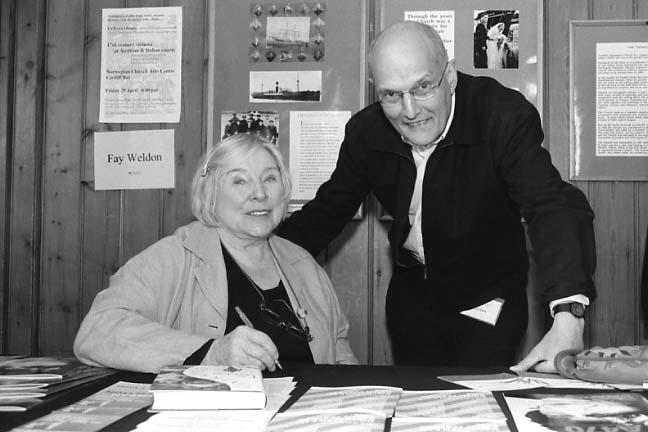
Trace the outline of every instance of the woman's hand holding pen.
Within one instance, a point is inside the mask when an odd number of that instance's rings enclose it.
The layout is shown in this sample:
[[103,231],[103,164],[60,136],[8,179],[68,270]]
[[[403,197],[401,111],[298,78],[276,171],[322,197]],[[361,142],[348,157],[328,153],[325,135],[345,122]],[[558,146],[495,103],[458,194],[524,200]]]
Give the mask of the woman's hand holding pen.
[[279,355],[277,348],[270,338],[265,333],[243,325],[238,327],[226,335],[215,339],[206,356],[203,362],[205,364],[214,364],[238,366],[256,366],[263,370],[267,369],[272,372],[275,370]]

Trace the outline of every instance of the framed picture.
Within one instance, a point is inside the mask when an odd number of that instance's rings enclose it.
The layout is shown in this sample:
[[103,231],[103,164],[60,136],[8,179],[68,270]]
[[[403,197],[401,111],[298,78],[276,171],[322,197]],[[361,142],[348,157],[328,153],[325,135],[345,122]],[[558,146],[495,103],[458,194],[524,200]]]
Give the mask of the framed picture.
[[648,179],[648,29],[645,20],[617,20],[613,21],[571,21],[570,26],[570,180],[600,180],[635,181]]

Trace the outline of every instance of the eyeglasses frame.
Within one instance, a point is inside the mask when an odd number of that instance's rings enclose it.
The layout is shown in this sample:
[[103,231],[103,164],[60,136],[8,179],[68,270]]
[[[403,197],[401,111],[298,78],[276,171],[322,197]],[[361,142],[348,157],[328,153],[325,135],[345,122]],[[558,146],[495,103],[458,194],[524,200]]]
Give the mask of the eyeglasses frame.
[[405,94],[410,94],[414,99],[419,101],[431,99],[433,97],[437,94],[437,90],[442,84],[446,74],[450,61],[447,61],[442,74],[438,82],[434,86],[430,88],[430,94],[426,96],[417,96],[412,93],[418,86],[410,89],[406,91],[395,92],[398,96],[398,100],[393,102],[385,102],[378,92],[378,98],[380,103],[384,105],[390,106],[394,106],[402,102],[403,98]]

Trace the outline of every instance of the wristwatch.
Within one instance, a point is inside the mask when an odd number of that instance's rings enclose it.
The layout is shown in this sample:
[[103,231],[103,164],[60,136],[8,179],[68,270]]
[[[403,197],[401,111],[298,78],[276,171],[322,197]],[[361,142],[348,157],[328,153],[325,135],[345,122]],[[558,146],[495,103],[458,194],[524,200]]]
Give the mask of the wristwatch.
[[565,303],[554,306],[553,311],[554,315],[559,312],[570,312],[574,316],[578,318],[584,318],[585,312],[585,306],[578,302],[572,302],[570,303]]

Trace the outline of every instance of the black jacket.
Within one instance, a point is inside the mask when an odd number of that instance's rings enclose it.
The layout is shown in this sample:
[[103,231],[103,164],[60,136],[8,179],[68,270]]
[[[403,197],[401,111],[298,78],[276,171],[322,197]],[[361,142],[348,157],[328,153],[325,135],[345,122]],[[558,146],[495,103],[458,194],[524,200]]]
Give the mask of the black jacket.
[[[528,225],[541,290],[546,301],[575,294],[585,294],[592,300],[595,296],[592,278],[595,267],[595,249],[593,231],[593,213],[584,195],[575,187],[563,181],[551,162],[549,153],[541,147],[543,132],[537,110],[520,93],[504,87],[491,78],[470,76],[459,73],[454,119],[446,138],[440,142],[428,160],[423,184],[422,211],[422,229],[426,263],[425,272],[430,288],[440,295],[440,299],[459,309],[473,307],[525,285],[528,263],[522,216]],[[376,103],[355,114],[347,124],[336,167],[330,179],[320,187],[315,198],[292,216],[280,227],[279,234],[297,243],[316,255],[337,235],[354,214],[368,193],[372,192],[394,220],[388,236],[396,266],[415,265],[402,245],[409,231],[408,209],[416,177],[416,169],[409,147],[384,116],[380,105]]]

